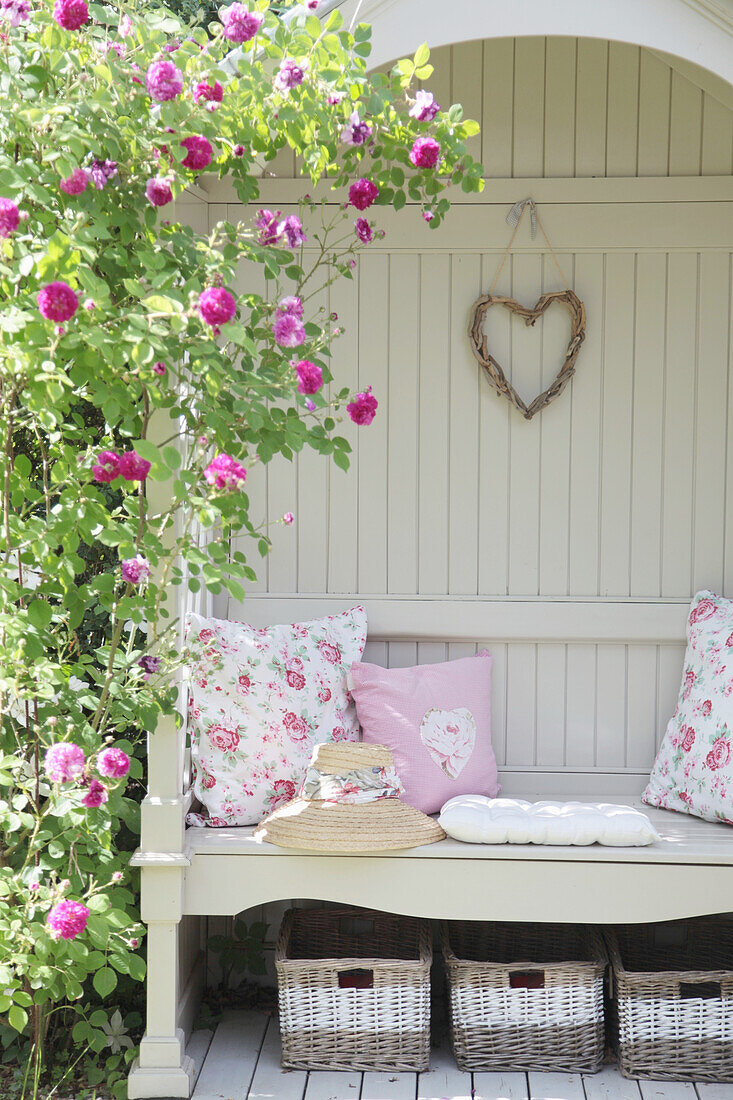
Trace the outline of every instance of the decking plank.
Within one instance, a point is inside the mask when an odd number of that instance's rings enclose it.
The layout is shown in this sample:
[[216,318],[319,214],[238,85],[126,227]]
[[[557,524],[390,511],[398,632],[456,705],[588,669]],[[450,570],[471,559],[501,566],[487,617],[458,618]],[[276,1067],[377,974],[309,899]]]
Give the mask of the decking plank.
[[417,1074],[407,1072],[370,1072],[363,1073],[363,1079],[360,1100],[415,1100],[417,1081]]
[[639,1082],[622,1077],[616,1065],[603,1067],[599,1073],[584,1076],[582,1080],[585,1090],[586,1100],[640,1100]]
[[473,1078],[475,1100],[529,1100],[529,1088],[526,1074],[518,1072],[475,1072]]
[[[638,1084],[644,1100],[698,1100],[694,1085],[690,1082],[646,1081],[640,1080]],[[733,1089],[729,1094],[728,1100],[733,1094]]]
[[729,1083],[697,1083],[695,1086],[699,1100],[730,1100],[733,1096],[733,1084]]
[[418,1074],[417,1085],[417,1100],[472,1100],[472,1079],[470,1073],[459,1070],[454,1060],[452,1052],[447,1043],[431,1052],[431,1070]]
[[[642,1097],[646,1100],[697,1100],[697,1093],[690,1081],[638,1081],[638,1086],[642,1091]],[[733,1089],[727,1096],[727,1100],[733,1096]]]
[[306,1089],[307,1072],[298,1070],[283,1070],[281,1066],[281,1054],[282,1050],[278,1023],[276,1018],[270,1018],[267,1027],[249,1092],[248,1100],[302,1100]]
[[194,1088],[200,1075],[202,1069],[215,1032],[210,1029],[199,1029],[192,1033],[186,1047],[186,1054],[192,1058],[195,1067]]
[[532,1100],[585,1100],[582,1078],[576,1074],[566,1074],[554,1072],[531,1071],[528,1075],[529,1091]]
[[264,1013],[247,1010],[234,1010],[226,1014],[220,1023],[213,1038],[191,1100],[248,1100],[250,1086],[257,1062],[268,1018]]
[[[307,1085],[304,1100],[359,1100],[362,1080],[362,1074],[358,1072],[332,1071],[311,1071],[308,1075]],[[278,1096],[275,1100],[281,1100]]]

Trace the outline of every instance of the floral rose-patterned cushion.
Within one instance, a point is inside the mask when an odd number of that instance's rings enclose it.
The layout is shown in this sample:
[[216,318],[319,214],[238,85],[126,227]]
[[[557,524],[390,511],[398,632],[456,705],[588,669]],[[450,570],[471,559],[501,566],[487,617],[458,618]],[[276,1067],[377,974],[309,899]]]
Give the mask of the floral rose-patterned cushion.
[[682,683],[675,712],[669,723],[646,789],[642,797],[647,804],[687,813],[709,820],[733,824],[733,602],[705,590],[697,594],[692,603],[687,626],[688,641]]
[[364,607],[356,607],[341,614],[307,622],[259,629],[245,624],[190,615],[187,621],[189,672],[189,716],[193,791],[207,812],[187,815],[188,825],[219,827],[255,824],[281,804],[294,797],[306,771],[315,743],[359,739],[356,713],[346,685],[347,669],[362,656],[366,640],[367,620]]
[[401,800],[425,813],[437,813],[448,799],[459,794],[497,795],[498,789],[496,764],[491,742],[490,712],[492,659],[486,650],[474,656],[430,665],[388,669],[366,663],[356,664],[351,669],[350,682],[364,741],[384,745],[392,749],[396,770],[405,788]]

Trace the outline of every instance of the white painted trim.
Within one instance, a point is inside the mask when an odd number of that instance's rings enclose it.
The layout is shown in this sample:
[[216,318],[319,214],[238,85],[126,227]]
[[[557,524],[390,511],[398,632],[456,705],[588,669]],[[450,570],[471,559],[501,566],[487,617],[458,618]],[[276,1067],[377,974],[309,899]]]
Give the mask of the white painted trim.
[[374,46],[369,65],[376,68],[396,58],[412,54],[422,40],[426,40],[431,48],[479,39],[534,36],[568,36],[626,42],[669,53],[695,63],[733,85],[733,51],[730,44],[733,31],[733,10],[730,5],[710,0],[616,0],[612,3],[590,3],[586,0],[524,0],[520,3],[507,4],[502,0],[453,0],[448,19],[441,0],[348,0],[341,8],[347,25],[357,12],[359,21],[372,24]]
[[[716,176],[576,177],[548,178],[485,178],[483,192],[467,194],[459,188],[450,188],[446,193],[454,206],[477,205],[511,205],[519,198],[530,195],[538,202],[572,206],[581,203],[643,203],[662,204],[672,202],[720,202],[733,201],[733,178],[729,175]],[[307,178],[267,178],[260,181],[258,203],[273,205],[295,203],[307,192],[316,199],[339,205],[344,197],[325,180],[314,187]],[[230,177],[210,177],[206,194],[209,202],[238,204],[239,200]],[[407,205],[416,205],[408,198]]]
[[669,643],[678,645],[685,640],[685,627],[690,600],[620,600],[532,599],[506,598],[501,600],[470,597],[415,597],[383,596],[360,598],[348,595],[327,596],[287,595],[248,596],[244,605],[230,606],[229,618],[245,620],[256,627],[298,621],[339,613],[358,602],[367,609],[370,640],[408,640],[454,642],[613,642],[621,644]]

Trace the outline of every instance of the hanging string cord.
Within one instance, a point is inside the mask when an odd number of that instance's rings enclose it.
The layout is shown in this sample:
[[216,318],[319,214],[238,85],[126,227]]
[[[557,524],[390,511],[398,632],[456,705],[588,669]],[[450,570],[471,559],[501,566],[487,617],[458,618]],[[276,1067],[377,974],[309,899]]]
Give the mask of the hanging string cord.
[[529,207],[531,215],[531,236],[533,240],[536,235],[537,226],[540,229],[561,279],[566,289],[571,290],[543,226],[535,203],[532,198],[527,198],[514,204],[506,218],[507,223],[514,226],[511,237],[502,257],[497,271],[488,294],[492,296],[511,250],[525,212]]

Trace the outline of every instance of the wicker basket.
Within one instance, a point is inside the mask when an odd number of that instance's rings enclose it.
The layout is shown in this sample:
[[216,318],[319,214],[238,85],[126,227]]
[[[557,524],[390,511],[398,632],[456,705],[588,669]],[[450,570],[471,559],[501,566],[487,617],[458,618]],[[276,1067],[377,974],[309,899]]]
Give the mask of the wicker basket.
[[276,948],[283,1067],[304,1069],[387,1070],[421,1071],[429,1067],[431,938],[428,921],[354,909],[289,910],[283,921]]
[[618,1023],[619,1065],[626,1077],[717,1082],[733,1081],[733,921],[722,917],[706,917],[673,924],[624,927],[605,933],[613,969]]
[[594,1073],[600,1068],[604,1053],[604,977],[606,960],[601,937],[592,929],[555,925],[504,924],[479,922],[447,922],[442,925],[443,953],[449,981],[451,1030],[456,1063],[464,1070],[531,1069]]

